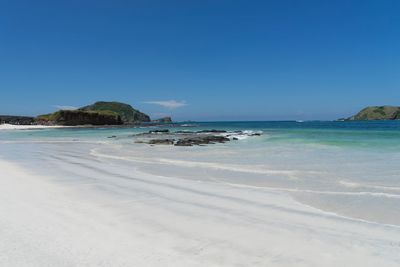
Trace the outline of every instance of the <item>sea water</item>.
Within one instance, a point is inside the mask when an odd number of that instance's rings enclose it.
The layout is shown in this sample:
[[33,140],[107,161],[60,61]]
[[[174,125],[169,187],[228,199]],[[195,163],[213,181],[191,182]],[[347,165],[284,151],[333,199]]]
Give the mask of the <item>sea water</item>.
[[117,128],[75,128],[28,130],[0,130],[0,158],[17,161],[33,171],[65,179],[72,179],[81,175],[84,169],[95,169],[106,162],[111,162],[116,166],[108,175],[110,179],[119,172],[129,173],[132,168],[164,178],[174,177],[202,182],[221,183],[234,187],[262,188],[286,193],[301,203],[341,216],[378,223],[400,225],[400,121],[343,122],[305,121],[307,122],[285,121],[283,122],[211,122],[178,124],[172,127],[163,126],[171,131],[184,130],[193,131],[214,129],[232,131],[260,131],[264,134],[221,144],[198,147],[153,146],[135,143],[135,135],[159,127]]

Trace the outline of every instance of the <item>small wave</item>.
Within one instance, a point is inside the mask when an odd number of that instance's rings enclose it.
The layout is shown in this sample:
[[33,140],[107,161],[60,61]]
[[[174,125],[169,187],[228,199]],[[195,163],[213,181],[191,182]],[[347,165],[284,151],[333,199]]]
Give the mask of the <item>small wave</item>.
[[344,181],[343,180],[338,182],[340,183],[340,184],[346,187],[352,188],[361,187],[361,185],[357,183]]
[[243,140],[254,136],[259,136],[263,135],[263,131],[244,130],[242,131],[230,131],[226,133],[222,133],[221,135],[227,137],[231,139]]
[[350,192],[330,191],[308,190],[309,189],[287,188],[282,187],[260,186],[250,185],[225,182],[221,181],[221,182],[231,186],[238,187],[252,188],[257,189],[255,188],[261,189],[265,188],[265,189],[291,193],[310,193],[314,194],[331,195],[336,195],[341,196],[339,195],[352,196],[366,196],[380,197],[393,198],[400,199],[400,195],[380,192]]
[[368,188],[384,190],[399,191],[400,191],[400,187],[392,186],[391,186],[371,185],[355,183],[356,182],[351,182],[340,180],[342,181],[339,181],[340,184],[350,188]]

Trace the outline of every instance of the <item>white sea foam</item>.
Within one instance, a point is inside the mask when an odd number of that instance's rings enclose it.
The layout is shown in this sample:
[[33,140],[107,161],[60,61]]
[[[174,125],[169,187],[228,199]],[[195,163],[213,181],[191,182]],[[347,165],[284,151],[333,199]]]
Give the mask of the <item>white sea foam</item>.
[[0,124],[0,130],[25,130],[44,129],[48,129],[61,128],[65,128],[69,126],[55,126],[37,125],[22,125],[4,124]]
[[243,130],[245,131],[229,131],[226,133],[221,133],[220,135],[227,137],[231,139],[243,140],[253,136],[263,135],[263,131]]
[[352,188],[367,188],[383,190],[396,191],[400,191],[400,187],[392,186],[371,185],[367,184],[363,184],[352,182],[344,181],[342,180],[338,182],[341,183],[339,184]]

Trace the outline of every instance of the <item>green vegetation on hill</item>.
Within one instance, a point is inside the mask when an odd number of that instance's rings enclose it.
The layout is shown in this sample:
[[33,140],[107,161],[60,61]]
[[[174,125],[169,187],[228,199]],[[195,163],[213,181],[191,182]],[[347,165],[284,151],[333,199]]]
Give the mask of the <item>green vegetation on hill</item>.
[[42,115],[39,116],[35,119],[37,123],[44,124],[69,125],[67,126],[86,125],[115,125],[122,124],[121,117],[117,113],[110,111],[92,111],[70,110],[61,110],[54,113]]
[[360,112],[353,116],[347,119],[348,120],[396,120],[400,119],[400,107],[396,106],[371,106],[373,107],[368,107],[361,110]]
[[84,111],[110,111],[114,112],[120,116],[123,123],[128,124],[142,122],[150,122],[150,117],[147,115],[135,109],[131,106],[127,104],[116,102],[107,102],[101,101],[103,102],[97,102],[91,105],[80,108],[79,110]]
[[91,105],[75,110],[62,110],[49,114],[41,115],[35,118],[35,122],[41,124],[64,125],[111,125],[128,124],[146,122],[150,122],[150,117],[147,115],[133,108],[127,104],[116,102],[97,102]]

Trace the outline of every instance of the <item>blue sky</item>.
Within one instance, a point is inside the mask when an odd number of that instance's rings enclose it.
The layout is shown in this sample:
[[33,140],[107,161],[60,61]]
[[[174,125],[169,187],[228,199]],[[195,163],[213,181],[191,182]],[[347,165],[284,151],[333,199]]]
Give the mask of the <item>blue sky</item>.
[[400,105],[400,1],[355,1],[347,0],[323,1],[290,1],[286,0],[242,1],[205,0],[191,1],[84,1],[44,1],[0,0],[0,114],[33,115],[54,111],[60,106],[82,106],[98,100],[112,100],[126,102],[154,117],[171,115],[178,120],[251,120],[332,119],[350,115],[366,105]]

